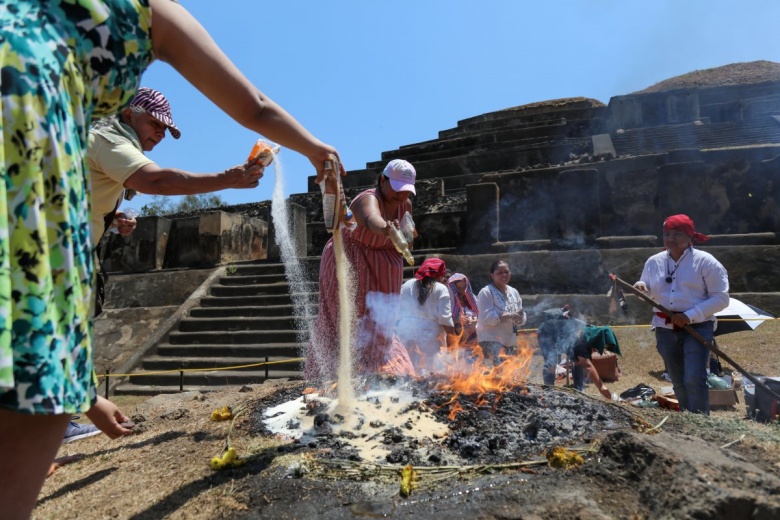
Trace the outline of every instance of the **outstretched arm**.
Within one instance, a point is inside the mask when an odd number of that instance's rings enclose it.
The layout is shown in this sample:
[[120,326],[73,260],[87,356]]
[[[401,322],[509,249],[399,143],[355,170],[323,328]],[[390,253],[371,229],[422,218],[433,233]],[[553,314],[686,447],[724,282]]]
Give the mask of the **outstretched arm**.
[[121,423],[127,423],[130,419],[124,415],[115,404],[100,396],[97,396],[97,400],[93,406],[86,412],[87,417],[104,433],[112,439],[115,439],[121,436],[131,434],[132,430],[124,427]]
[[231,168],[221,173],[194,174],[182,170],[170,168],[162,168],[153,163],[141,167],[125,181],[124,186],[145,194],[158,195],[190,195],[208,193],[231,188],[239,189],[256,187],[263,175],[264,169],[261,165],[255,164],[251,166],[244,165]]
[[608,399],[612,400],[612,393],[606,386],[600,377],[597,370],[590,360],[585,358],[578,358],[576,363],[584,368],[587,376],[592,382],[603,396]]
[[288,113],[251,84],[217,45],[202,25],[182,6],[169,0],[150,0],[152,11],[152,37],[155,56],[174,67],[181,75],[238,123],[306,156],[317,170],[317,181],[322,179],[324,162],[332,154],[338,155],[334,148],[319,141]]

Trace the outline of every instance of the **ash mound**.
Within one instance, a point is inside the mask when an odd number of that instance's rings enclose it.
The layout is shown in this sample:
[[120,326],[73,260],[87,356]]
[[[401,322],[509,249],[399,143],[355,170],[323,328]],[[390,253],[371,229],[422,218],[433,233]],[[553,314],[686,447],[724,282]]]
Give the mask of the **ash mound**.
[[[303,384],[293,390],[275,395],[258,403],[253,429],[264,435],[278,434],[280,429],[269,427],[269,417],[278,421],[292,441],[283,449],[291,451],[306,449],[314,451],[319,459],[365,461],[383,464],[409,464],[419,466],[497,464],[541,458],[553,446],[584,446],[608,432],[632,428],[632,415],[621,408],[566,389],[533,385],[515,386],[502,391],[468,395],[436,390],[439,381],[435,375],[394,385],[379,385],[378,389],[358,397],[356,401],[366,401],[376,412],[376,419],[362,415],[350,425],[343,412],[336,412],[318,397],[298,400],[303,390]],[[299,415],[283,415],[282,408],[296,409]]]

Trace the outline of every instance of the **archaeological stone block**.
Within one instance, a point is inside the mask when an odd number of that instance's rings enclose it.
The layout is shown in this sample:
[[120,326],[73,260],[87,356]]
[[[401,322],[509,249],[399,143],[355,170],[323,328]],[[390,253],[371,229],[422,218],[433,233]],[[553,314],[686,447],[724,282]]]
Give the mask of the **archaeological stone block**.
[[197,216],[174,220],[165,260],[165,268],[214,266],[226,263],[265,259],[267,255],[266,247],[268,231],[268,224],[260,219],[219,211],[212,211]]
[[498,241],[499,233],[499,193],[498,186],[495,182],[467,185],[467,226],[468,232],[465,238],[465,245],[488,245]]
[[107,234],[101,242],[98,248],[98,253],[102,258],[102,265],[106,272],[139,272],[159,269],[163,267],[173,221],[163,217],[151,216],[153,217],[138,217],[136,228],[133,233],[125,237],[118,234]]

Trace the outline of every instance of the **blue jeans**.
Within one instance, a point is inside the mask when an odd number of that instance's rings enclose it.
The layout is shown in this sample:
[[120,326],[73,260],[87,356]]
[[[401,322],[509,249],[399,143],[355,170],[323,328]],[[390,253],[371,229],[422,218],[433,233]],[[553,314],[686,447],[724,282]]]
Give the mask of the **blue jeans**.
[[513,354],[513,347],[508,347],[499,342],[491,341],[478,342],[483,352],[484,359],[492,361],[493,365],[498,366],[503,361],[499,358],[502,347],[507,354]]
[[[709,415],[709,393],[706,370],[710,353],[709,349],[700,343],[696,339],[683,329],[675,331],[671,329],[657,328],[656,333],[657,349],[664,361],[667,369],[672,380],[674,392],[682,410]],[[693,329],[710,342],[713,342],[713,321],[702,323],[691,325]]]
[[[546,355],[543,370],[543,381],[545,385],[555,385],[556,379],[557,355]],[[583,367],[573,363],[570,352],[567,356],[567,360],[570,364],[570,371],[572,375],[574,388],[579,391],[583,391],[584,389],[585,376]]]

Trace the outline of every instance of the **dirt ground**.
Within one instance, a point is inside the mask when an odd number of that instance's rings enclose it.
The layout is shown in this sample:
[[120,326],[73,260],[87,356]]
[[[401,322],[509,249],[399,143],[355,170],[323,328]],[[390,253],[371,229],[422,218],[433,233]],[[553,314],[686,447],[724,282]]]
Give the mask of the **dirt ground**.
[[[421,472],[409,497],[400,497],[401,470],[376,469],[374,473],[347,471],[326,473],[317,463],[316,450],[297,447],[287,441],[252,433],[259,405],[267,398],[291,387],[300,387],[300,382],[275,381],[239,389],[228,389],[208,394],[186,393],[146,398],[118,397],[113,400],[136,421],[137,434],[113,441],[102,435],[63,445],[58,456],[84,454],[83,460],[61,467],[47,480],[34,513],[35,519],[172,518],[395,518],[415,516],[425,518],[508,518],[541,519],[564,518],[596,519],[617,518],[644,519],[667,518],[727,519],[780,517],[780,427],[746,420],[743,397],[734,409],[713,411],[711,417],[635,407],[604,401],[590,385],[582,398],[604,407],[624,407],[626,417],[636,417],[635,425],[606,430],[587,442],[573,440],[569,448],[589,448],[582,465],[561,470],[530,460],[529,466],[510,469],[499,465],[455,468],[456,475],[439,481]],[[623,352],[621,380],[608,386],[618,393],[642,383],[658,388],[669,384],[660,379],[662,364],[652,345],[652,335],[645,327],[616,328]],[[721,336],[720,347],[751,373],[780,375],[776,340],[780,323],[773,320],[752,331]],[[214,472],[209,461],[223,452],[227,438],[246,463],[239,467]],[[234,423],[210,421],[211,412],[225,405],[240,413]],[[642,433],[642,429],[662,423],[659,434]]]

